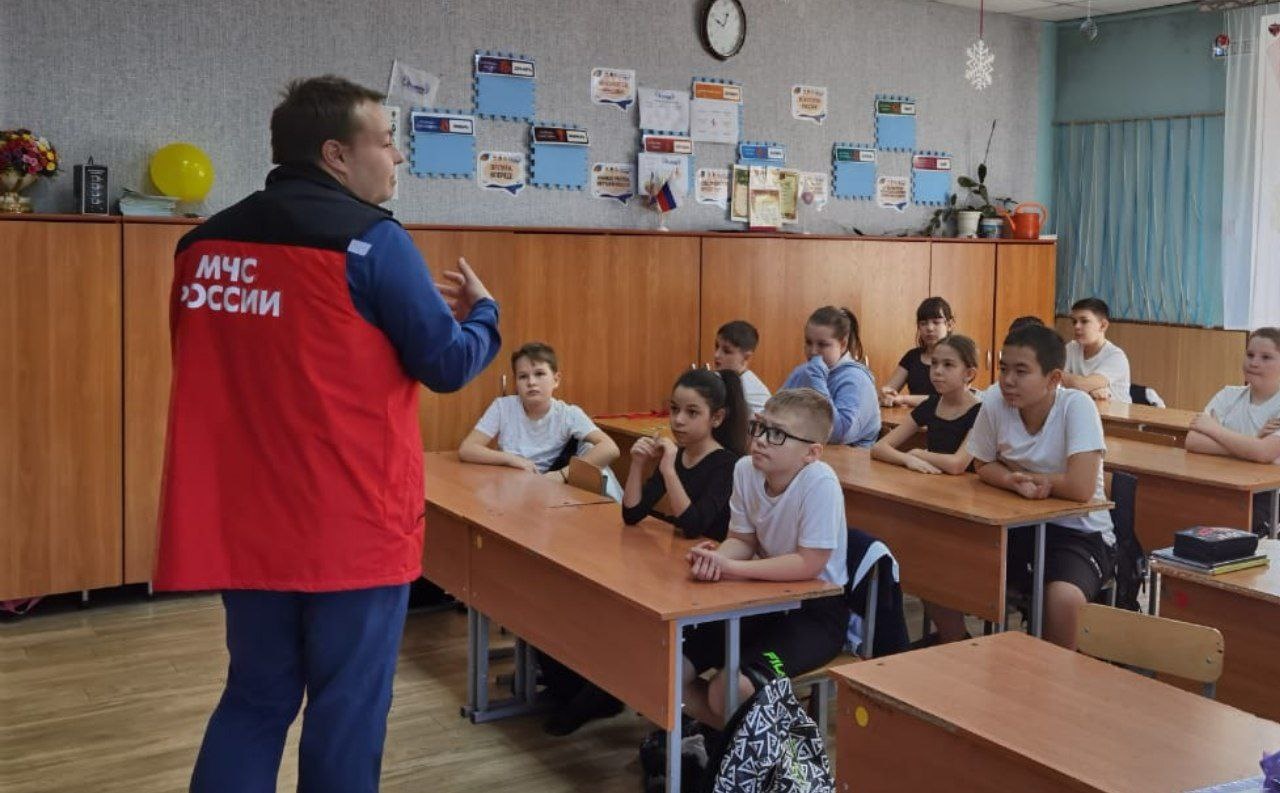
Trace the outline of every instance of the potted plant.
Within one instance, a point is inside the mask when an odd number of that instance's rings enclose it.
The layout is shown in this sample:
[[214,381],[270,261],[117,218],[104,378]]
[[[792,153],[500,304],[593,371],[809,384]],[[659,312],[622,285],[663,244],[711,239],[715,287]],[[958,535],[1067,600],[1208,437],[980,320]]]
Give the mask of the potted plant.
[[[984,157],[977,169],[977,179],[967,176],[959,176],[956,183],[967,192],[963,205],[959,205],[959,193],[953,193],[949,198],[947,205],[934,211],[928,223],[921,231],[922,236],[933,236],[953,221],[957,228],[957,236],[964,237],[977,236],[980,224],[990,228],[992,224],[981,224],[982,220],[993,219],[1002,223],[999,209],[1007,209],[1015,202],[1009,197],[991,198],[985,182],[988,172],[986,162],[996,124],[993,120]],[[997,233],[983,236],[999,236],[997,224]]]
[[0,212],[18,212],[27,213],[32,211],[30,199],[24,198],[18,194],[41,177],[52,177],[58,173],[59,161],[56,150],[43,138],[36,137],[27,129],[0,130]]

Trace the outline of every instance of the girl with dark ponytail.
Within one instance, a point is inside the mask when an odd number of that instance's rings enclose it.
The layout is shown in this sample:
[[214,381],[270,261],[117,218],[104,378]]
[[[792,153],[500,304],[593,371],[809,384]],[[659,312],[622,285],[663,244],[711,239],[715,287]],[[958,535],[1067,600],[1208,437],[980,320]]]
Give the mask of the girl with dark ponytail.
[[806,387],[816,390],[830,400],[835,414],[830,443],[870,447],[878,437],[880,426],[879,402],[873,375],[865,364],[857,317],[847,307],[824,306],[813,312],[805,326],[805,354],[808,361],[796,367],[783,385],[783,389]]
[[[740,377],[736,372],[693,369],[683,373],[676,381],[670,397],[670,435],[640,438],[631,448],[632,462],[624,490],[623,517],[626,524],[635,524],[648,515],[662,496],[666,494],[670,515],[656,515],[670,521],[688,538],[705,537],[723,541],[727,534],[734,465],[746,450],[748,416]],[[645,467],[656,462],[657,468],[648,481],[644,480]]]

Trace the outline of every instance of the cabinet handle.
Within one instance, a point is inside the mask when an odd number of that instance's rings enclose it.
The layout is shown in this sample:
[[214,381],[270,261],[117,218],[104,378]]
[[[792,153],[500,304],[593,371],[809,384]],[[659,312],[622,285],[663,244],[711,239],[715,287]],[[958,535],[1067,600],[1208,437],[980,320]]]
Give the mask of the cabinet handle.
[[986,364],[989,371],[992,367],[992,354],[989,348],[986,354]]
[[507,396],[507,375],[503,374],[501,377],[501,396]]

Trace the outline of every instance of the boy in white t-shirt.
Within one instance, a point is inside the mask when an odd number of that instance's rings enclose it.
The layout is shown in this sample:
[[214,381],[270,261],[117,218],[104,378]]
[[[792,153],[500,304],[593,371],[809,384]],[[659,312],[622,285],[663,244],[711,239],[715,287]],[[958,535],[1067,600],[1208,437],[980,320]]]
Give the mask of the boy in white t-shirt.
[[1066,360],[1062,383],[1065,387],[1084,391],[1096,400],[1132,403],[1130,391],[1131,379],[1129,360],[1121,349],[1105,338],[1109,324],[1109,307],[1102,299],[1088,298],[1076,302],[1071,309],[1074,339],[1066,345]]
[[[1265,327],[1254,330],[1248,337],[1243,369],[1245,386],[1225,386],[1210,400],[1203,413],[1193,419],[1186,440],[1187,451],[1210,454],[1227,455],[1258,463],[1280,463],[1280,328]],[[1270,493],[1259,493],[1253,501],[1253,531],[1263,533],[1269,529],[1271,517]]]
[[[494,399],[473,430],[462,442],[458,450],[459,458],[464,462],[508,466],[543,475],[556,481],[567,481],[567,468],[552,469],[570,440],[576,441],[574,454],[591,445],[580,457],[604,470],[621,454],[615,442],[594,424],[581,408],[552,397],[561,380],[555,351],[544,343],[530,342],[518,349],[511,358],[517,394]],[[496,437],[498,449],[489,445]],[[616,480],[609,478],[616,489]]]
[[[704,541],[687,554],[693,576],[699,580],[750,579],[781,581],[801,581],[819,578],[843,587],[847,582],[847,530],[842,489],[832,468],[820,460],[825,440],[830,436],[834,415],[830,401],[812,388],[781,390],[767,402],[762,412],[749,424],[750,457],[741,459],[735,467],[728,538],[721,545]],[[794,676],[821,667],[840,653],[851,613],[843,594],[805,601],[799,609],[742,619],[740,636],[742,664],[759,670],[767,677],[778,675]],[[697,676],[720,665],[724,657],[724,629],[717,623],[685,630],[684,703],[689,716],[719,729],[725,724],[724,683],[717,674],[709,682]],[[745,675],[738,682],[741,698],[747,698],[754,688]]]
[[766,402],[770,397],[770,391],[760,378],[747,367],[758,345],[759,337],[758,332],[754,326],[744,320],[735,320],[722,325],[717,331],[713,356],[715,370],[731,370],[737,372],[740,376],[749,417],[762,411]]
[[[1054,497],[1080,502],[1106,499],[1102,462],[1106,446],[1099,414],[1085,393],[1060,387],[1066,347],[1055,331],[1041,325],[1027,325],[1011,332],[1005,339],[999,367],[999,393],[987,396],[967,442],[979,476],[985,482],[1031,499]],[[1093,599],[1114,572],[1115,539],[1109,511],[1100,510],[1080,516],[1062,518],[1046,527],[1045,566],[1044,638],[1074,650],[1078,608]],[[1028,527],[1010,536],[1008,573],[1010,584],[1030,593],[1030,564],[1034,549],[1034,535]]]

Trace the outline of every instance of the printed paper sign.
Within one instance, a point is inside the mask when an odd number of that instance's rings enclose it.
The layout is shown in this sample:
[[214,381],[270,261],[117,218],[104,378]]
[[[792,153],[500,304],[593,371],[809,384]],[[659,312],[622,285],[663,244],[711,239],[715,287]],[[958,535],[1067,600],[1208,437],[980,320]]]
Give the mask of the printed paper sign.
[[718,100],[742,103],[742,87],[735,84],[729,84],[706,81],[694,81],[692,85],[692,94],[695,99]]
[[593,196],[597,198],[614,199],[624,204],[635,194],[635,166],[630,163],[595,163],[591,172],[591,186]]
[[639,126],[643,129],[681,133],[687,133],[689,126],[689,93],[682,91],[661,90],[643,87],[638,87],[639,105]]
[[793,118],[800,120],[806,120],[821,125],[827,114],[827,87],[816,86],[794,85],[791,92],[791,110]]
[[801,172],[799,178],[799,200],[805,206],[821,211],[829,199],[829,174],[821,172]]
[[645,135],[642,139],[642,150],[651,153],[691,154],[693,150],[693,144],[691,139],[687,137],[675,136]]
[[387,94],[387,103],[415,107],[430,107],[434,106],[440,79],[437,75],[395,60],[392,67]]
[[526,165],[524,152],[483,151],[478,155],[477,182],[483,188],[502,191],[514,196],[526,186]]
[[591,70],[591,100],[597,104],[612,106],[625,111],[635,101],[636,75],[635,70],[628,70],[596,67]]
[[440,114],[416,111],[410,113],[412,129],[414,133],[432,133],[466,135],[474,135],[474,116]]
[[487,55],[475,54],[474,71],[477,75],[488,74],[531,79],[535,77],[535,67],[533,61]]
[[[383,105],[383,108],[386,113],[391,129],[391,140],[393,145],[399,150],[404,150],[400,137],[401,125],[401,107],[394,105]],[[393,188],[393,194],[390,200],[394,200],[398,199],[399,180],[397,180]]]
[[750,178],[750,168],[736,165],[732,169],[732,188],[730,210],[731,219],[740,222],[747,222],[749,218]]
[[696,199],[699,204],[708,204],[726,208],[729,198],[729,192],[730,172],[728,168],[699,168],[696,174],[696,184],[697,194]]
[[739,122],[740,104],[725,100],[694,98],[690,104],[690,136],[694,141],[716,143],[736,144],[739,139]]
[[671,191],[678,202],[688,194],[690,157],[686,155],[679,155],[648,153],[640,153],[637,158],[637,183],[644,194],[652,197],[665,183],[669,183]]
[[879,207],[904,212],[908,203],[908,179],[904,177],[890,177],[882,176],[877,178],[876,185],[876,202]]

